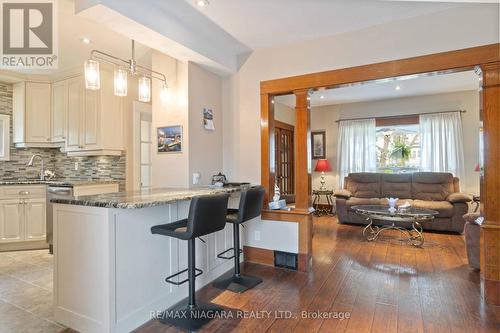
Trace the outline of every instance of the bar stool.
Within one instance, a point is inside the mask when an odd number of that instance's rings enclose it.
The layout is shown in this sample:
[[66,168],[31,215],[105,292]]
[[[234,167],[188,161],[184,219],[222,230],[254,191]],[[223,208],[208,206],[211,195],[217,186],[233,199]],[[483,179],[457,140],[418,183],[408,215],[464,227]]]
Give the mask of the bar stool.
[[[164,312],[160,319],[160,322],[193,331],[197,330],[214,318],[214,314],[221,313],[224,309],[210,303],[203,303],[195,301],[195,281],[196,277],[202,274],[202,270],[195,267],[195,238],[203,236],[224,229],[226,221],[226,216],[229,194],[225,194],[206,195],[193,197],[190,204],[188,218],[171,223],[153,226],[151,230],[152,233],[176,238],[188,241],[188,268],[172,275],[167,277],[165,281],[170,284],[179,285],[189,282],[189,294],[188,299],[180,302]],[[172,279],[188,271],[188,279],[178,282]]]
[[[252,288],[263,281],[258,277],[240,274],[240,255],[242,251],[240,247],[239,225],[260,215],[262,210],[264,194],[265,190],[263,186],[256,186],[241,192],[240,202],[238,209],[228,209],[227,222],[233,224],[233,243],[234,247],[220,253],[217,256],[222,259],[234,259],[234,272],[229,278],[225,275],[214,281],[213,286],[222,289],[240,293]],[[234,251],[232,256],[225,256],[230,251]]]

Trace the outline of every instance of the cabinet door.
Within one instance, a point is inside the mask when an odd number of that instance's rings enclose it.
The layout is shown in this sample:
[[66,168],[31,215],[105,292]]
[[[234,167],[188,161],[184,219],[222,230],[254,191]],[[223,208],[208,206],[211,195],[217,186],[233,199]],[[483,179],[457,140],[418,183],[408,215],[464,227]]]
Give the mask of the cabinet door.
[[82,142],[85,149],[95,149],[98,145],[99,118],[100,100],[100,91],[92,90],[85,90],[85,106],[83,120],[83,130],[81,134],[82,136]]
[[25,233],[25,240],[44,240],[46,236],[46,203],[45,199],[27,199],[24,209]]
[[24,204],[20,203],[19,199],[11,200],[4,200],[0,201],[0,242],[8,242],[19,241],[23,240],[23,214]]
[[70,150],[77,150],[80,146],[80,140],[81,116],[83,111],[84,105],[84,82],[82,77],[76,77],[78,78],[71,79],[67,81],[68,89],[68,100],[67,121],[66,148]]
[[52,117],[51,115],[52,122],[52,135],[51,142],[64,142],[66,137],[66,124],[68,100],[68,88],[67,81],[62,81],[52,84]]
[[51,141],[51,87],[49,83],[26,82],[26,110],[25,108],[26,116],[25,123],[26,129],[26,142],[31,143],[47,143]]

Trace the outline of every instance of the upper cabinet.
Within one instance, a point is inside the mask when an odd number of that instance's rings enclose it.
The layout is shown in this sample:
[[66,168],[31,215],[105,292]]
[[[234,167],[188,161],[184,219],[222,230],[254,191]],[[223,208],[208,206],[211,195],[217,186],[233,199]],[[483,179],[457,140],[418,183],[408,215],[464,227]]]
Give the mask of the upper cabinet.
[[28,82],[22,82],[14,84],[13,99],[13,112],[14,142],[17,147],[62,147],[61,151],[73,156],[108,155],[121,155],[124,149],[123,138],[123,102],[122,97],[114,96],[113,79],[113,72],[101,70],[101,90],[86,90],[83,76],[78,76],[52,83]]
[[52,84],[52,104],[51,127],[51,142],[60,142],[64,143],[66,138],[67,121],[68,93],[68,86],[67,81],[60,81]]
[[102,155],[121,155],[124,148],[123,142],[122,107],[122,102],[121,98],[114,95],[113,88],[113,80],[112,73],[105,71],[101,71],[101,90],[86,90],[83,76],[72,78],[65,81],[67,96],[67,117],[66,144],[63,149],[68,155],[75,156]]
[[13,90],[13,141],[17,147],[55,147],[52,141],[51,106],[51,83],[29,82],[19,82],[14,85]]

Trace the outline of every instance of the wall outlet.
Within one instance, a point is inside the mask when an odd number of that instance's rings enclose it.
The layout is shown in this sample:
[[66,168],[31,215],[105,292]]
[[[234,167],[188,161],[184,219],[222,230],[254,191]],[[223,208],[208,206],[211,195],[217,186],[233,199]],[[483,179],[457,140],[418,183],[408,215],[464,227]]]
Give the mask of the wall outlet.
[[261,240],[261,236],[260,231],[255,231],[254,234],[255,241],[259,241]]
[[77,171],[79,170],[79,164],[80,163],[76,162],[74,164],[74,170]]

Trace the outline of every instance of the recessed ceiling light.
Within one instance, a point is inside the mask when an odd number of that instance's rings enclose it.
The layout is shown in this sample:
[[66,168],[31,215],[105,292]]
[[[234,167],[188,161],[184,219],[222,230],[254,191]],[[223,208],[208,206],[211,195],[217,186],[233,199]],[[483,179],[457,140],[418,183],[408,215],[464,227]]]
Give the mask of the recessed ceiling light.
[[207,0],[196,0],[196,5],[201,8],[205,8],[206,7],[209,5],[209,1]]
[[320,99],[324,99],[325,98],[323,94],[322,96],[321,94]]
[[396,86],[395,89],[397,91],[401,89],[401,87],[400,86]]
[[82,43],[86,44],[90,44],[92,42],[89,38],[85,37],[82,37],[81,40]]

